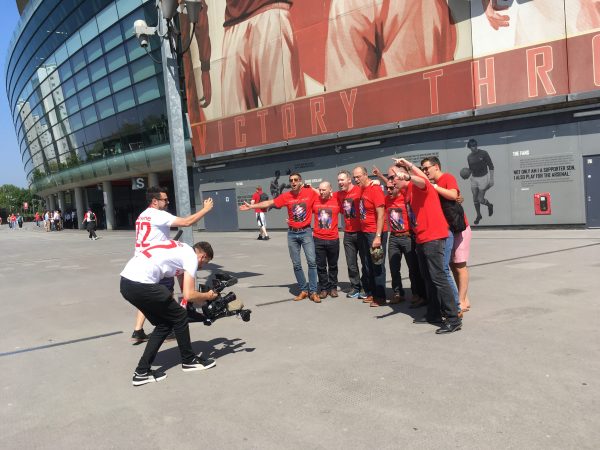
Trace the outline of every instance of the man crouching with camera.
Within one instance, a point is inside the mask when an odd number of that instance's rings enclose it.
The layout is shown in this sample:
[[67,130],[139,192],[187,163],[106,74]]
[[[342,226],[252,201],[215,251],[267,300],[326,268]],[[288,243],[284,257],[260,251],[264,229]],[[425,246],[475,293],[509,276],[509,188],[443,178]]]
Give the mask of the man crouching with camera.
[[166,373],[151,370],[151,366],[162,344],[173,328],[182,359],[182,368],[184,372],[208,369],[216,365],[214,360],[200,358],[192,351],[187,312],[173,299],[170,291],[158,282],[163,278],[183,275],[182,286],[183,295],[188,301],[200,305],[217,297],[217,293],[212,290],[202,293],[195,290],[195,279],[197,270],[213,259],[214,251],[208,242],[198,242],[192,246],[170,239],[141,251],[129,261],[121,273],[120,291],[124,298],[141,311],[155,327],[134,373],[132,382],[134,386],[160,381],[166,378]]

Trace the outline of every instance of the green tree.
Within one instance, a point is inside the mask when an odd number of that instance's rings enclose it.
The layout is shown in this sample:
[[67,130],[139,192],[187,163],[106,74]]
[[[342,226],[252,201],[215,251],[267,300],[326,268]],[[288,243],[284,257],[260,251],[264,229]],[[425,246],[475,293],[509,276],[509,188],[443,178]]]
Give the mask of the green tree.
[[22,188],[9,184],[0,186],[0,209],[4,209],[7,213],[16,212],[24,213],[23,203],[27,202],[29,206],[27,213],[32,212],[33,205],[32,204],[33,195],[29,189]]

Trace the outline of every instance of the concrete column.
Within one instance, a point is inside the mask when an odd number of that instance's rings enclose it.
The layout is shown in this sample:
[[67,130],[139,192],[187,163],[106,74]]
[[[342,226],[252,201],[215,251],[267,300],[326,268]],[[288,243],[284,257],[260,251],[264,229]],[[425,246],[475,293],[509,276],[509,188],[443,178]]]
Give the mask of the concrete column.
[[158,174],[156,173],[148,173],[148,183],[147,188],[150,187],[160,186],[159,185]]
[[56,210],[56,203],[54,194],[50,194],[48,198],[49,207],[50,211],[52,211]]
[[58,209],[60,209],[63,213],[64,215],[65,209],[65,195],[64,191],[59,191],[57,195],[58,197]]
[[77,220],[78,228],[81,227],[83,220],[85,212],[85,205],[83,199],[83,190],[81,187],[77,187],[74,189],[75,199],[75,204],[77,216]]
[[102,182],[103,189],[104,205],[106,220],[106,224],[107,230],[113,230],[115,226],[114,208],[113,199],[112,185],[110,181]]

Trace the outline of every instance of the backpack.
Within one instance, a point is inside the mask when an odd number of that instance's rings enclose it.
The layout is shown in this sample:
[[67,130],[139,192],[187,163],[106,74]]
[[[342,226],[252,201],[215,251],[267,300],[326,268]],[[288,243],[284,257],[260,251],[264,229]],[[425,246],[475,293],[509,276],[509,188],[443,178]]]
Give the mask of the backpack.
[[264,192],[263,191],[260,195],[259,200],[260,202],[264,201],[269,200],[269,196]]
[[464,217],[464,210],[461,205],[457,202],[453,200],[449,200],[444,198],[440,196],[440,200],[442,209],[445,217],[448,223],[450,230],[454,233],[460,233],[466,229],[466,225]]
[[91,222],[92,221],[96,221],[96,217],[95,213],[91,212],[89,212],[87,216],[88,218],[87,220]]

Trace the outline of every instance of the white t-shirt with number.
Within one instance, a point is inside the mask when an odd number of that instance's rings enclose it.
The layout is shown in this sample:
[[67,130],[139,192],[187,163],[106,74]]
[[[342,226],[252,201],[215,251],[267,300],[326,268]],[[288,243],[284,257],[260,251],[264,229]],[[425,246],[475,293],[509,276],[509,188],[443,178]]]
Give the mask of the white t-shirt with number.
[[136,221],[136,232],[135,255],[158,242],[165,241],[170,239],[170,226],[177,217],[166,211],[149,207],[140,214]]
[[195,278],[198,267],[198,261],[196,253],[192,247],[187,244],[172,240],[168,240],[149,246],[135,255],[126,265],[120,275],[132,281],[146,284],[157,283],[162,279],[166,277],[174,277],[185,272]]

